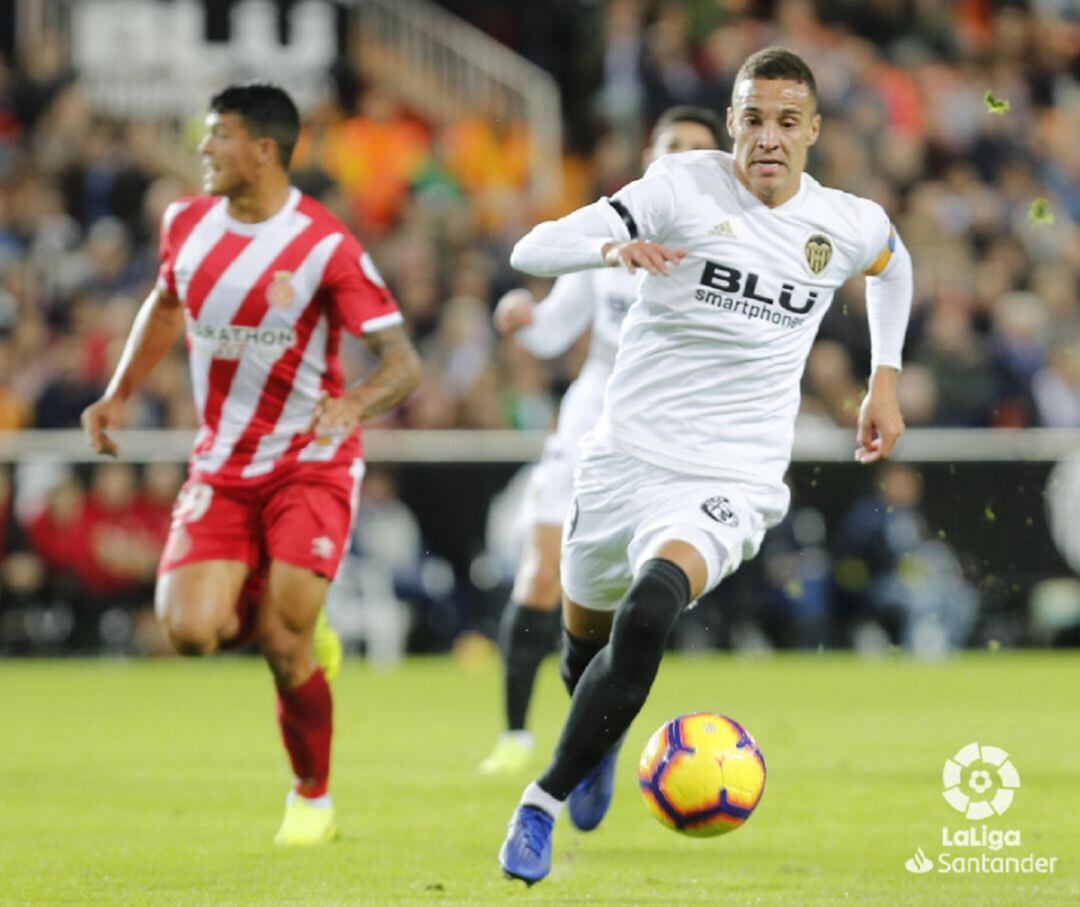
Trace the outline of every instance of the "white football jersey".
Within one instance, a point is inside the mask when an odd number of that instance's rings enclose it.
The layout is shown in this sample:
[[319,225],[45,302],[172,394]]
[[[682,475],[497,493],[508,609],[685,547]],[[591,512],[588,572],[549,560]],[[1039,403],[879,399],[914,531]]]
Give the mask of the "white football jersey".
[[680,472],[779,485],[790,460],[803,368],[820,324],[837,288],[852,276],[868,269],[892,237],[888,216],[878,204],[822,185],[804,172],[796,196],[772,209],[755,198],[737,179],[729,152],[696,151],[660,157],[641,178],[597,205],[618,237],[637,236],[690,252],[667,276],[646,275],[625,321],[595,437],[642,459]]

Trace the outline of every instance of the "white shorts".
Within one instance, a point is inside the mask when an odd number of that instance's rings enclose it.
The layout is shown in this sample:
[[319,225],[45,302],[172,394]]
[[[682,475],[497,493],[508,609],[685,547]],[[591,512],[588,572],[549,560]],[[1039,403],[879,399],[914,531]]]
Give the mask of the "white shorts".
[[766,529],[780,521],[787,509],[790,495],[786,486],[755,486],[738,480],[688,475],[651,464],[595,440],[582,456],[576,477],[575,497],[564,526],[561,571],[564,592],[570,600],[590,610],[611,611],[617,607],[643,563],[665,542],[677,540],[690,544],[703,556],[707,566],[706,593],[758,552]]
[[577,438],[570,444],[558,435],[552,435],[546,441],[542,457],[532,470],[525,492],[522,511],[522,522],[525,526],[546,525],[562,526],[573,499],[574,475],[578,460]]
[[527,526],[542,524],[562,526],[572,502],[575,470],[580,456],[582,439],[596,424],[602,411],[604,389],[611,369],[611,363],[597,359],[590,359],[565,394],[560,405],[557,429],[546,441],[542,457],[534,469],[527,487],[521,521]]

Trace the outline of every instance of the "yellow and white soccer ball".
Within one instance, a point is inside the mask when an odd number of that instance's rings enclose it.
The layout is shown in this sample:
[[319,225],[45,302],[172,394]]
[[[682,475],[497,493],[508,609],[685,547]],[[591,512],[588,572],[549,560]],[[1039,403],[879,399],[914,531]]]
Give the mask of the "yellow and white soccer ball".
[[641,756],[638,770],[641,793],[649,809],[662,824],[681,833],[697,837],[710,837],[728,833],[743,824],[756,807],[763,793],[766,777],[765,761],[757,743],[747,730],[731,718],[712,713],[695,713],[678,717],[665,723],[650,738]]

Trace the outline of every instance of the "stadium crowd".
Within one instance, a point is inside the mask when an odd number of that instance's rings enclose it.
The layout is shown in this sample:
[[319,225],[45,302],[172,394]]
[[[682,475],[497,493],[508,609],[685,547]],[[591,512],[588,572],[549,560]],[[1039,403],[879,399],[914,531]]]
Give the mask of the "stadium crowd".
[[[295,160],[295,181],[356,228],[391,286],[425,361],[424,384],[392,420],[406,428],[549,428],[562,390],[580,365],[581,346],[556,363],[541,363],[492,330],[490,315],[498,296],[524,280],[508,267],[509,247],[537,218],[570,209],[635,178],[643,137],[660,111],[681,102],[725,109],[735,69],[750,52],[768,44],[784,44],[802,54],[816,72],[825,127],[808,169],[823,183],[873,198],[889,211],[913,256],[918,287],[900,389],[909,426],[1080,427],[1080,20],[1068,2],[781,0],[610,0],[593,6],[587,61],[560,71],[570,119],[563,195],[539,210],[522,202],[528,177],[525,127],[492,114],[441,125],[425,121],[390,80],[363,80],[359,64],[339,60],[321,103],[306,112],[305,134]],[[57,36],[45,34],[14,59],[0,59],[0,430],[76,427],[81,410],[99,395],[139,304],[156,278],[157,226],[166,204],[199,188],[194,141],[199,125],[113,119],[86,93]],[[79,489],[58,485],[18,519],[0,493],[0,556],[33,552],[47,575],[67,508],[76,507],[78,520],[101,521],[124,498],[123,546],[160,538],[162,511],[179,476],[100,470]],[[852,282],[838,296],[806,369],[802,420],[853,427],[870,359],[861,286]],[[178,348],[153,374],[127,415],[132,427],[194,427],[184,350]],[[112,577],[105,549],[79,555],[97,596],[146,593],[153,566]],[[33,586],[33,568],[4,561],[5,587]],[[542,62],[558,54],[522,40],[521,50]],[[354,374],[365,366],[358,343],[347,351]]]

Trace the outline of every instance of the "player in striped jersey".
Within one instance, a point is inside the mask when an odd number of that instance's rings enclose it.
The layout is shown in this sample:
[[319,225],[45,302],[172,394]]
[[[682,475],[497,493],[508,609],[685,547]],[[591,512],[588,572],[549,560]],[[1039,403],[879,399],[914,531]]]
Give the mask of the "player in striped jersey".
[[[420,366],[395,303],[362,245],[325,208],[290,185],[287,167],[299,133],[299,114],[289,95],[273,84],[232,85],[211,98],[201,149],[204,196],[177,201],[167,209],[162,223],[159,280],[137,317],[105,395],[83,413],[83,424],[95,452],[116,455],[109,430],[120,424],[126,401],[182,332],[186,334],[199,429],[159,570],[156,604],[159,617],[178,652],[199,656],[257,638],[276,682],[282,737],[296,778],[276,841],[285,844],[315,844],[336,836],[335,816],[327,791],[333,706],[327,679],[315,660],[313,640],[327,589],[337,569],[355,510],[364,467],[358,425],[398,404],[419,382]],[[342,329],[361,336],[378,362],[358,385],[345,390],[338,353]]]
[[[527,289],[510,290],[499,302],[494,317],[499,333],[512,334],[532,354],[545,359],[563,354],[586,330],[591,330],[587,361],[561,401],[557,430],[546,442],[542,458],[533,471],[526,492],[524,522],[529,532],[512,593],[500,623],[499,641],[504,663],[504,702],[507,727],[479,769],[485,774],[513,773],[526,766],[534,741],[525,724],[538,666],[559,640],[561,595],[559,567],[563,523],[570,506],[581,437],[596,424],[601,414],[604,390],[613,365],[622,321],[637,292],[641,277],[620,269],[595,269],[559,277],[543,302],[536,303]],[[642,159],[645,167],[664,154],[719,148],[724,131],[719,117],[709,109],[679,105],[668,110],[658,119]]]

